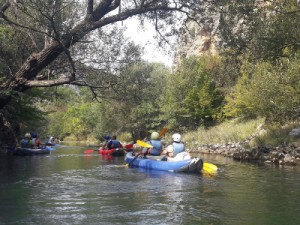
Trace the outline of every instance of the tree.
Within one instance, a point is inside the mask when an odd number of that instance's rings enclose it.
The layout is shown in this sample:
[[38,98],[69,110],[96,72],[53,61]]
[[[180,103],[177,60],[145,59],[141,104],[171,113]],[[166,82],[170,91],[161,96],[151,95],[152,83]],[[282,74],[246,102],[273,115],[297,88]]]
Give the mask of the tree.
[[[86,6],[84,16],[79,2],[69,1],[51,1],[33,0],[18,2],[7,0],[0,5],[0,14],[3,22],[8,26],[18,29],[24,34],[31,38],[33,48],[28,53],[27,57],[11,75],[0,87],[0,109],[7,105],[12,98],[20,93],[34,87],[46,87],[67,84],[88,85],[86,81],[77,76],[76,69],[71,51],[71,48],[81,41],[89,34],[98,29],[108,29],[110,25],[136,15],[140,16],[142,20],[147,18],[153,21],[158,31],[163,32],[161,29],[164,24],[173,24],[178,15],[173,12],[189,13],[189,9],[200,3],[194,1],[190,3],[182,0],[176,2],[169,0],[157,1],[153,0],[127,1],[115,0],[104,0],[100,1],[88,0],[85,1]],[[49,72],[49,67],[64,55],[63,58],[69,62],[68,68]]]
[[299,58],[296,58],[292,60],[281,60],[279,64],[275,65],[269,62],[264,62],[256,63],[254,66],[246,62],[243,71],[243,76],[238,81],[230,97],[227,98],[227,103],[225,107],[225,114],[229,117],[264,117],[270,122],[279,122],[283,123],[289,120],[296,120],[299,116],[299,109],[300,99],[299,92],[300,88],[299,69],[300,69]]
[[169,72],[167,68],[160,64],[154,63],[140,62],[128,66],[122,69],[120,79],[121,81],[117,87],[106,93],[110,99],[110,104],[116,113],[113,113],[116,122],[119,126],[131,132],[134,139],[144,138],[150,130],[161,129],[160,125],[160,116],[161,112],[160,107],[160,101],[165,92],[166,76]]
[[[9,47],[1,48],[0,73],[0,108],[1,112],[0,125],[1,129],[6,129],[7,119],[2,110],[14,99],[20,98],[24,92],[37,87],[43,87],[47,88],[67,84],[83,86],[89,86],[93,92],[93,97],[97,97],[96,88],[104,90],[117,84],[112,76],[118,75],[116,63],[121,67],[126,63],[131,63],[137,59],[135,46],[132,45],[120,52],[115,48],[116,44],[122,45],[120,32],[116,32],[116,23],[137,15],[142,23],[147,19],[153,23],[161,40],[165,40],[170,33],[177,32],[174,28],[182,17],[177,12],[187,17],[191,9],[195,9],[203,1],[165,0],[160,1],[152,0],[94,0],[76,1],[70,0],[64,1],[24,0],[26,1],[3,0],[0,4],[0,34],[6,34],[5,39]],[[103,54],[88,61],[80,60],[82,56],[90,56],[90,49],[94,53],[104,49]],[[108,78],[108,83],[98,78],[97,83],[93,83],[96,76]],[[170,25],[170,29],[164,29],[166,25]],[[6,46],[3,41],[0,46]],[[94,40],[99,41],[96,45]]]
[[266,60],[275,62],[283,58],[293,58],[296,53],[299,52],[300,46],[300,28],[299,24],[300,18],[300,12],[299,7],[296,3],[296,1],[276,1],[268,7],[265,11],[263,19],[259,20],[256,24],[257,29],[253,39],[249,44],[251,53],[256,60]]
[[247,51],[244,52],[241,70],[241,76],[238,80],[237,84],[232,88],[233,92],[227,98],[227,103],[225,107],[225,116],[234,117],[240,116],[245,117],[252,117],[259,116],[264,117],[270,122],[279,122],[283,123],[286,121],[296,119],[299,115],[299,81],[299,54],[300,30],[299,21],[300,17],[299,8],[295,1],[280,1],[272,1],[260,8],[257,15],[260,15],[260,19],[253,21],[254,27],[251,40],[247,44]]
[[169,121],[169,123],[173,128],[183,130],[184,128],[191,129],[197,128],[198,126],[202,125],[206,127],[212,125],[220,116],[223,97],[216,87],[212,79],[210,71],[205,65],[205,57],[199,58],[191,57],[184,60],[180,65],[177,72],[169,76],[167,80],[167,92],[164,101],[163,111],[165,119]]

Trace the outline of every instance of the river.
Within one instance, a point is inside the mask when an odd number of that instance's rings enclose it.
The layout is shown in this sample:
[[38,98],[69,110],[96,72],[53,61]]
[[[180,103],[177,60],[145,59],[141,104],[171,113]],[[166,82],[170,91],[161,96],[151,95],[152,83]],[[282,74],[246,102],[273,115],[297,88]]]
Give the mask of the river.
[[221,172],[216,176],[211,177],[198,174],[187,174],[145,170],[136,168],[129,168],[124,165],[124,157],[106,157],[96,154],[85,155],[83,152],[87,147],[60,146],[49,155],[35,156],[0,156],[0,224],[7,225],[22,224],[63,225],[124,224],[202,224],[215,225],[219,224],[232,225],[300,225],[300,168],[284,167],[238,162],[221,156],[203,155],[204,160],[214,164],[221,168]]

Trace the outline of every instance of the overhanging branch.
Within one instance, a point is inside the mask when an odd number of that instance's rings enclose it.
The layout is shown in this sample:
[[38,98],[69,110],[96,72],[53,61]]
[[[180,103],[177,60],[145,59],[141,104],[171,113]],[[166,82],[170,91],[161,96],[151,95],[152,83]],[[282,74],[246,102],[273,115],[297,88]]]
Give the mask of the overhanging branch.
[[69,84],[74,80],[73,76],[64,76],[57,79],[49,80],[28,80],[25,84],[25,86],[30,88],[33,87],[49,87],[61,85],[65,84]]

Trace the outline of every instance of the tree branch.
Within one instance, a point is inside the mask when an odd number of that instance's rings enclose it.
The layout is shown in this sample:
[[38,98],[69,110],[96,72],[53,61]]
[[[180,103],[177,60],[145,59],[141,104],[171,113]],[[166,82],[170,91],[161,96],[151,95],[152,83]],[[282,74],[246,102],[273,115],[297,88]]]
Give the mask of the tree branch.
[[182,7],[177,7],[159,6],[155,6],[153,7],[137,8],[129,10],[122,12],[119,14],[107,17],[95,22],[93,25],[93,30],[99,28],[100,28],[111,23],[117,22],[120,21],[125,20],[131,17],[149,12],[157,11],[161,10],[162,11],[179,11],[184,13],[188,13],[183,10],[182,11]]
[[115,9],[119,6],[120,2],[120,0],[102,0],[98,5],[94,11],[93,13],[93,17],[94,21],[98,21],[99,20],[105,15],[111,11]]
[[49,87],[56,86],[64,84],[68,84],[75,80],[74,79],[74,76],[69,76],[61,75],[60,78],[51,80],[30,80],[26,81],[24,85],[29,88],[34,87]]
[[87,7],[87,16],[91,15],[92,16],[93,11],[93,7],[94,1],[92,0],[88,0]]

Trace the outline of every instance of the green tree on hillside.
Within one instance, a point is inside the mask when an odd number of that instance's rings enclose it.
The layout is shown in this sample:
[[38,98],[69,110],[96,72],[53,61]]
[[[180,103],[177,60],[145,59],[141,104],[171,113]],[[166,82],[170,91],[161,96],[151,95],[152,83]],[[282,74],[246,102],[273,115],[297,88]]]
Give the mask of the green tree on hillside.
[[235,117],[239,116],[246,117],[260,116],[264,117],[269,121],[283,122],[297,118],[299,115],[299,92],[300,88],[299,83],[299,70],[300,48],[299,44],[300,38],[300,28],[299,24],[300,16],[299,10],[296,1],[277,1],[272,3],[261,11],[262,15],[261,20],[257,21],[256,31],[253,35],[252,41],[248,43],[248,50],[244,55],[245,59],[241,68],[241,76],[233,89],[232,95],[227,96],[227,104],[225,108],[226,115],[230,117]]
[[245,68],[243,72],[244,75],[240,78],[231,96],[227,98],[227,103],[225,107],[225,115],[231,117],[264,117],[269,121],[285,122],[286,121],[296,119],[299,115],[300,95],[299,91],[300,87],[299,70],[300,72],[300,59],[295,59],[291,61],[282,60],[280,64],[275,65],[271,63],[267,62],[256,63],[253,70],[252,65]]
[[222,95],[216,88],[209,72],[203,64],[204,60],[200,58],[188,58],[181,63],[176,73],[169,75],[167,82],[167,90],[163,108],[164,113],[164,117],[168,120],[170,125],[177,129],[182,129],[187,128],[191,129],[196,128],[201,125],[206,126],[212,125],[214,121],[220,118],[221,114],[222,99],[223,99]]

